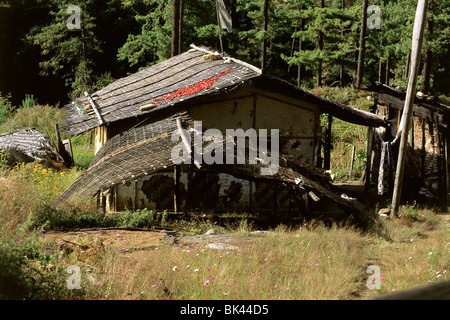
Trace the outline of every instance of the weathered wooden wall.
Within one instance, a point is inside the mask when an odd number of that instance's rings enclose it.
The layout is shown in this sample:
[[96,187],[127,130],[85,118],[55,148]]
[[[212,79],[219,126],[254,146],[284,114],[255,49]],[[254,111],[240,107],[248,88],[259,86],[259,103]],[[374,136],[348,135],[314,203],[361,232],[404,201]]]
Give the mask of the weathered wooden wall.
[[314,164],[318,136],[319,116],[318,106],[299,100],[274,93],[268,93],[253,87],[245,87],[234,93],[218,97],[211,97],[207,100],[203,101],[190,108],[190,115],[197,120],[203,120],[203,128],[215,128],[221,130],[224,134],[226,129],[235,129],[240,128],[245,130],[252,128],[256,130],[267,129],[269,134],[271,129],[279,129],[280,143],[280,151],[294,156],[298,159],[310,164]]

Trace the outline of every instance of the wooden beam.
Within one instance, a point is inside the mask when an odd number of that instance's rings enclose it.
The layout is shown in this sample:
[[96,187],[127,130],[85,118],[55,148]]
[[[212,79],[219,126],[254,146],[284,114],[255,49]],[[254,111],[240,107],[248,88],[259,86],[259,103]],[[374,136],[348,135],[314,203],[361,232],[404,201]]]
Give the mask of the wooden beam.
[[398,207],[400,203],[404,169],[406,156],[408,133],[412,121],[414,98],[416,90],[417,78],[420,65],[421,52],[423,39],[424,28],[426,20],[427,0],[419,0],[417,6],[414,27],[412,40],[411,61],[411,68],[406,97],[405,104],[403,111],[402,120],[400,125],[401,135],[396,175],[395,178],[391,209],[391,218],[395,217],[398,213]]
[[96,104],[90,96],[88,92],[86,90],[84,93],[92,107],[101,125],[105,124],[105,123],[98,109]]

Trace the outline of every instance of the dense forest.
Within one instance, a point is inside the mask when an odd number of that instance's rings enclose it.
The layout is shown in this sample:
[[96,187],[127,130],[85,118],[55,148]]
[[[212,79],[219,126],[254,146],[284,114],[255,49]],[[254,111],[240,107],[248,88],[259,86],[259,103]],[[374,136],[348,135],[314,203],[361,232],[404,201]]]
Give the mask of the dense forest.
[[[87,90],[91,92],[119,78],[166,59],[172,55],[188,50],[191,43],[220,50],[219,31],[217,25],[216,0],[0,0],[0,91],[3,96],[10,94],[13,104],[17,104],[28,94],[33,95],[40,103],[63,104]],[[232,20],[232,29],[221,31],[224,51],[230,55],[260,67],[268,73],[282,78],[306,88],[322,86],[367,86],[377,81],[406,88],[408,76],[412,32],[417,0],[223,0]],[[437,96],[450,95],[450,6],[448,0],[430,0],[418,84],[418,89]],[[70,5],[78,6],[80,10],[80,28],[68,28],[70,18],[75,12]],[[363,71],[358,83],[358,60],[363,49]]]

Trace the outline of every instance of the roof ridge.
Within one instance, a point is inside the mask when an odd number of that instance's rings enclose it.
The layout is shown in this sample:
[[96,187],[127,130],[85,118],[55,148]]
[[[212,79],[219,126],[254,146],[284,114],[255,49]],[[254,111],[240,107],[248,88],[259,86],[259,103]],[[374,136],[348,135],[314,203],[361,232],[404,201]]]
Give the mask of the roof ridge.
[[[223,56],[221,57],[223,60],[227,60],[228,59],[252,70],[260,75],[262,75],[262,70],[259,68],[246,62],[240,60],[232,57],[227,57]],[[189,46],[193,49],[190,50],[195,50],[203,52],[207,54],[214,54],[218,51],[214,52],[212,51],[207,49],[206,47],[199,47],[194,44],[192,44]]]

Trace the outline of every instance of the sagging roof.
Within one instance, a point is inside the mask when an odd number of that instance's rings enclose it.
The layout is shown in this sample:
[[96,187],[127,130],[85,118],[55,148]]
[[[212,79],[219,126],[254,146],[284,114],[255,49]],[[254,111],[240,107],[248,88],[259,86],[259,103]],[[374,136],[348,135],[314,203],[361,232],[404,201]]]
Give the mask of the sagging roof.
[[[450,113],[450,106],[445,105],[439,102],[435,97],[423,94],[419,90],[414,98],[414,104],[413,108],[414,110],[414,114],[424,118],[431,116],[430,112],[435,112],[441,115],[439,120],[442,120],[442,115]],[[406,95],[406,91],[398,87],[394,87],[390,86],[377,82],[369,88],[369,90],[377,92],[378,96],[378,102],[382,104],[388,105],[389,104],[394,107],[398,109],[403,109],[405,103]]]
[[371,126],[382,126],[386,124],[382,117],[357,110],[345,105],[322,98],[312,94],[278,78],[263,75],[260,69],[242,61],[229,57],[222,57],[206,48],[202,48],[191,45],[193,49],[114,82],[89,96],[79,98],[63,108],[68,111],[67,125],[64,130],[70,135],[76,135],[95,128],[103,124],[109,124],[126,119],[136,117],[142,117],[162,110],[166,111],[173,106],[181,106],[185,102],[197,97],[222,93],[235,89],[241,86],[253,84],[266,90],[284,93],[292,97],[303,99],[319,105],[322,112],[331,114],[336,117],[349,122]]
[[[90,166],[56,201],[54,205],[58,206],[81,195],[88,196],[93,196],[105,191],[118,184],[124,184],[143,176],[147,176],[161,171],[174,165],[171,154],[174,147],[180,143],[171,139],[173,132],[179,130],[180,126],[190,132],[192,142],[194,133],[194,121],[185,111],[157,122],[128,130],[111,138],[100,150],[94,158]],[[357,214],[359,210],[350,201],[339,196],[330,182],[329,176],[321,169],[313,167],[303,162],[295,160],[290,156],[279,154],[279,168],[277,173],[273,175],[261,175],[261,168],[267,166],[260,163],[252,164],[248,161],[244,164],[222,164],[201,164],[201,168],[230,174],[236,177],[251,180],[261,180],[287,184],[312,191],[319,196],[327,197],[347,212]],[[228,143],[224,145],[224,150],[229,147]],[[205,142],[203,147],[209,144]],[[247,149],[246,155],[250,154]]]
[[30,129],[21,130],[11,133],[0,135],[0,149],[8,151],[17,162],[25,162],[58,160],[59,156],[51,144],[50,141],[46,135],[36,130],[29,128]]

